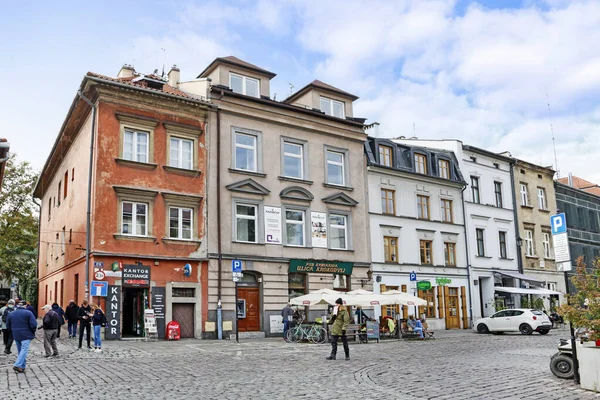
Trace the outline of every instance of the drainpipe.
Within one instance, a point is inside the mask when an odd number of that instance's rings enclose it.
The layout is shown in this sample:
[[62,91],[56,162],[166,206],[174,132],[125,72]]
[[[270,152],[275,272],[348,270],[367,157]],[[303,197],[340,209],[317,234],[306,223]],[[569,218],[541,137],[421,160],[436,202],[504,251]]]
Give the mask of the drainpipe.
[[516,195],[515,190],[514,167],[515,162],[513,158],[510,164],[510,175],[511,179],[513,204],[514,217],[514,221],[515,229],[517,237],[516,244],[517,242],[518,255],[517,259],[518,263],[518,269],[519,273],[523,274],[522,248],[522,244],[520,238],[519,224],[518,220],[517,203]]
[[89,162],[88,181],[87,204],[86,231],[86,246],[85,269],[85,292],[84,299],[88,300],[89,286],[89,267],[91,243],[91,200],[92,186],[93,164],[94,148],[95,130],[97,110],[96,105],[90,100],[84,96],[81,90],[78,90],[77,94],[82,99],[92,108],[92,117],[91,136]]
[[217,218],[218,262],[218,294],[217,317],[218,340],[222,340],[223,333],[222,328],[222,303],[221,299],[222,289],[222,249],[221,226],[221,150],[221,132],[220,109],[217,109],[217,119],[216,123],[217,127],[217,136],[216,140],[217,144],[217,152],[216,156],[217,168]]
[[[473,323],[472,303],[471,276],[470,271],[471,267],[469,255],[468,241],[467,230],[467,221],[465,208],[464,193],[468,185],[465,185],[461,191],[461,198],[463,217],[463,227],[465,238],[465,248],[467,268],[467,272],[468,286],[467,284],[469,299],[469,306],[470,324],[469,328],[471,328]],[[483,301],[483,299],[480,300]]]

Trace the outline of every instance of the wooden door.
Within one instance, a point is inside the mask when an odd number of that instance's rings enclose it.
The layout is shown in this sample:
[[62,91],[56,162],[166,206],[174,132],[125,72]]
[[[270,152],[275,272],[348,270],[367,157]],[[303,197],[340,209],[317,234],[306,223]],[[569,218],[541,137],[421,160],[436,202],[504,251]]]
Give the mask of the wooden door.
[[181,338],[195,338],[194,331],[194,303],[174,303],[172,306],[172,310],[173,320],[178,322],[180,326],[181,334]]
[[459,288],[454,288],[444,287],[444,296],[446,313],[446,329],[460,329],[459,294]]
[[239,327],[239,331],[260,331],[260,311],[259,288],[255,287],[238,287],[238,300],[245,300],[245,318],[240,318],[238,321]]

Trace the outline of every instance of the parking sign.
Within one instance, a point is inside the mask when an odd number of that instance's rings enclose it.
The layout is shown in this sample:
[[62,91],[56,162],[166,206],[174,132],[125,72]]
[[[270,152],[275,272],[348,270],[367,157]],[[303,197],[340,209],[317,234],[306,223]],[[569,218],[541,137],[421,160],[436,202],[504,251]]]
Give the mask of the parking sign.
[[237,273],[241,273],[242,271],[242,261],[240,260],[232,260],[232,272]]
[[553,236],[558,234],[565,233],[567,232],[567,230],[566,217],[564,213],[561,213],[550,217],[551,232]]

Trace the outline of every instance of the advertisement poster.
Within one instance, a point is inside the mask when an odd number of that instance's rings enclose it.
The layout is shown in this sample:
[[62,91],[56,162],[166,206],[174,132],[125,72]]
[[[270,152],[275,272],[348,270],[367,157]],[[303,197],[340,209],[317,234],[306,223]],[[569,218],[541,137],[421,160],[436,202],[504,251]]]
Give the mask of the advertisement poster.
[[281,208],[279,207],[264,206],[265,226],[265,244],[282,244],[282,229]]
[[312,238],[312,246],[315,247],[327,248],[327,220],[326,213],[316,212],[311,212]]

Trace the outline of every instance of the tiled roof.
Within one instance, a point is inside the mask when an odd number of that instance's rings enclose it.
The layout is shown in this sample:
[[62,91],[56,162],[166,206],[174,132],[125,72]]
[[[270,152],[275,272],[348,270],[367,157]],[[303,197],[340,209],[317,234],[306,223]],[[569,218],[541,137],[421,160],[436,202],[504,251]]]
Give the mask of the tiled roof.
[[[599,185],[586,180],[576,176],[572,176],[573,187],[595,195],[600,196],[600,187]],[[565,185],[569,185],[569,179],[570,178],[566,177],[558,179],[558,183],[559,182]]]
[[225,57],[219,57],[214,60],[199,74],[197,78],[200,78],[207,74],[214,69],[219,62],[237,65],[254,71],[268,76],[272,78],[276,76],[276,74],[252,64],[233,56],[227,56]]

